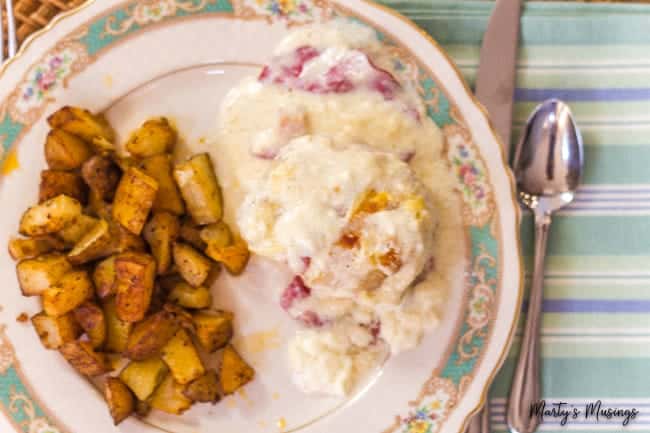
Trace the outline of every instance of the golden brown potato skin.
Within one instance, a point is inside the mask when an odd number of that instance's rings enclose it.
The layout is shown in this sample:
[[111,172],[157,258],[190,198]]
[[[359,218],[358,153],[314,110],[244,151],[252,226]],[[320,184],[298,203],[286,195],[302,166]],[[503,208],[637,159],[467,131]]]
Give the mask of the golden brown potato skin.
[[64,243],[54,236],[41,236],[43,237],[31,238],[13,238],[9,241],[8,250],[11,257],[15,260],[20,260],[33,258],[37,256],[55,251],[62,251],[65,247]]
[[93,274],[93,280],[97,296],[102,299],[105,299],[111,296],[115,295],[115,281],[116,277],[115,266],[115,260],[116,256],[110,256],[96,265]]
[[154,284],[156,265],[155,261],[152,256],[145,253],[137,252],[127,252],[118,255],[115,260],[116,284],[116,309],[118,317],[123,321],[132,322],[137,322],[143,319],[150,305]]
[[159,187],[153,206],[153,211],[166,211],[178,215],[182,215],[185,211],[185,206],[178,187],[173,178],[171,156],[167,154],[158,154],[145,159],[139,165],[143,172],[155,179],[158,183]]
[[158,274],[165,274],[169,269],[172,263],[172,245],[178,237],[180,229],[180,223],[178,217],[168,212],[155,212],[154,214],[144,227],[143,236],[149,245],[153,255],[156,260]]
[[111,235],[108,223],[104,220],[99,220],[90,231],[83,235],[68,254],[68,260],[74,265],[78,265],[82,264],[111,255],[114,250],[113,245],[114,239]]
[[168,374],[160,385],[156,389],[150,399],[150,404],[152,408],[176,415],[180,415],[181,414],[191,407],[193,402],[183,394],[184,386],[176,382],[171,374]]
[[221,398],[219,391],[219,382],[217,372],[213,369],[208,369],[204,375],[189,383],[182,393],[188,398],[195,402],[200,402],[216,404]]
[[65,243],[66,247],[72,247],[89,231],[95,227],[99,219],[83,214],[79,214],[74,219],[74,220],[61,230],[54,234],[58,237]]
[[162,382],[168,371],[167,367],[159,357],[155,357],[142,361],[133,361],[120,372],[120,379],[131,389],[138,399],[143,401],[148,399],[158,385]]
[[80,373],[87,376],[98,376],[110,372],[112,369],[106,355],[102,353],[95,352],[89,342],[79,341],[73,341],[64,344],[59,350],[66,360]]
[[213,352],[224,347],[231,339],[233,335],[233,314],[225,311],[200,311],[192,315],[193,322],[196,330],[195,334],[202,347],[209,353]]
[[208,244],[205,250],[206,255],[224,266],[228,272],[234,275],[239,275],[245,268],[248,262],[250,255],[249,249],[242,239],[237,239],[233,244],[220,248],[212,244]]
[[73,310],[93,296],[93,288],[91,280],[87,272],[82,270],[68,272],[54,285],[50,288],[44,291],[42,295],[43,308],[46,313],[51,316],[58,316],[63,315]]
[[202,286],[194,287],[183,281],[179,281],[170,291],[168,297],[169,301],[177,304],[184,308],[195,309],[200,309],[209,308],[212,303],[212,295],[208,288]]
[[176,132],[169,123],[168,119],[163,117],[146,120],[137,130],[133,132],[126,144],[126,149],[134,156],[138,158],[146,158],[154,155],[166,153],[172,151],[177,139]]
[[227,345],[223,353],[223,357],[220,372],[220,384],[224,394],[228,395],[233,393],[254,378],[255,372],[253,368],[248,365],[231,345]]
[[118,185],[113,204],[112,213],[113,218],[135,235],[139,235],[146,221],[156,196],[158,189],[158,184],[155,180],[138,169],[132,167],[124,173]]
[[119,167],[110,159],[99,155],[95,155],[82,164],[81,174],[85,182],[95,194],[97,198],[107,201],[111,201],[113,199],[121,174]]
[[180,329],[168,342],[163,348],[161,354],[162,359],[168,366],[175,381],[181,384],[186,384],[205,374],[205,368],[193,343],[189,334],[184,329]]
[[103,307],[107,330],[107,335],[104,350],[110,353],[121,353],[125,351],[134,325],[132,323],[120,320],[117,315],[115,302],[115,298],[109,298],[103,303]]
[[181,276],[191,285],[197,287],[203,284],[206,280],[212,267],[212,262],[206,257],[187,244],[176,242],[173,246],[173,258]]
[[58,170],[43,170],[41,173],[39,191],[39,203],[46,201],[59,195],[64,194],[77,200],[82,204],[86,204],[87,200],[88,188],[81,178],[77,173]]
[[48,316],[45,312],[40,312],[31,318],[32,324],[44,347],[48,349],[58,349],[65,343],[76,340],[81,335],[82,330],[77,322],[71,313],[57,317]]
[[88,145],[81,139],[61,129],[53,129],[48,134],[45,145],[45,158],[49,167],[56,170],[73,170],[79,168],[86,160],[92,156],[92,151]]
[[89,111],[83,108],[68,106],[64,106],[49,116],[47,120],[50,126],[55,129],[61,129],[84,140],[89,143],[96,143],[101,139],[102,141],[112,143],[115,137],[115,134],[112,128],[103,116],[99,114],[93,114]]
[[201,153],[193,156],[185,162],[176,165],[174,169],[174,178],[179,187],[188,211],[196,223],[202,225],[215,223],[221,220],[223,212],[222,193],[208,153]]
[[30,207],[23,215],[20,222],[19,230],[21,234],[32,237],[46,235],[57,232],[73,222],[77,216],[81,214],[81,204],[75,199],[65,195],[59,195],[40,204]]
[[197,225],[187,216],[182,219],[179,235],[180,239],[181,239],[196,249],[202,251],[206,248],[206,243],[202,239],[201,234],[201,227]]
[[133,360],[139,361],[144,360],[152,356],[157,355],[178,330],[179,326],[176,315],[164,309],[148,317],[136,325],[129,336],[124,355]]
[[72,267],[65,256],[60,253],[44,254],[32,259],[27,259],[20,261],[16,267],[17,275],[22,294],[25,296],[32,296],[41,295],[48,289],[55,285]]
[[94,349],[101,348],[106,340],[107,330],[105,315],[103,310],[98,305],[91,301],[87,301],[74,310],[74,316],[77,322],[85,332],[89,339],[89,341]]
[[104,394],[114,425],[118,425],[133,413],[135,409],[135,400],[133,395],[126,385],[118,378],[114,377],[111,377],[106,380],[104,388]]

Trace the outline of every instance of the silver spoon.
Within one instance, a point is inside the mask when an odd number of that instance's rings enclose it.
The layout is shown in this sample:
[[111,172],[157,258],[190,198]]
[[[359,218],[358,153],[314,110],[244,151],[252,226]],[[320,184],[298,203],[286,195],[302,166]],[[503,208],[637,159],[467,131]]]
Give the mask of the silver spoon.
[[570,203],[573,199],[581,177],[583,166],[583,146],[580,132],[575,124],[569,107],[560,100],[548,100],[538,106],[528,120],[526,129],[516,149],[513,164],[519,197],[522,202],[533,211],[535,224],[535,253],[532,283],[530,291],[527,319],[517,365],[512,382],[508,404],[507,420],[511,431],[518,433],[533,433],[539,424],[538,418],[530,413],[531,405],[540,399],[539,365],[540,349],[539,334],[543,289],[545,255],[552,213]]

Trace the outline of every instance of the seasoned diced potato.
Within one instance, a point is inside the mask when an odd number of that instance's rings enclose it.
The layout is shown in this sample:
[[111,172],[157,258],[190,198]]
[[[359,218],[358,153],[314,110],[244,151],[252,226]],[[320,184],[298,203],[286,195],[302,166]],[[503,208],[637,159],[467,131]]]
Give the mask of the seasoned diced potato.
[[149,255],[145,253],[135,252],[128,252],[118,255],[115,259],[116,285],[116,309],[119,319],[130,322],[136,322],[143,319],[150,305],[154,284],[156,265],[155,260]]
[[103,220],[99,220],[92,229],[87,232],[75,245],[72,250],[68,253],[68,259],[73,265],[78,265],[104,257],[109,256],[113,251],[113,239],[109,230],[109,226],[107,222]]
[[133,327],[132,323],[120,320],[117,315],[115,302],[115,298],[110,298],[105,302],[103,307],[104,311],[107,331],[107,336],[105,346],[105,351],[112,353],[123,353],[126,349]]
[[126,149],[134,156],[140,158],[144,158],[159,154],[167,153],[172,151],[177,139],[176,132],[165,117],[161,117],[148,120],[141,125],[137,130],[133,132],[126,144]]
[[66,274],[55,284],[50,288],[44,291],[42,295],[43,308],[46,313],[51,316],[58,316],[63,315],[73,310],[93,296],[93,288],[91,280],[86,271],[80,270],[78,271],[71,271]]
[[201,229],[200,236],[206,245],[210,245],[214,248],[221,248],[229,246],[233,243],[233,237],[229,227],[225,222],[221,221],[220,222],[208,225]]
[[175,304],[167,302],[163,307],[163,310],[168,312],[174,316],[180,328],[184,329],[191,333],[191,334],[195,333],[194,323],[193,322],[191,313],[185,309]]
[[216,223],[222,218],[223,211],[221,190],[209,156],[206,152],[194,156],[187,161],[176,165],[174,169],[174,177],[184,199],[188,210],[195,222],[202,225]]
[[89,376],[98,376],[110,372],[112,369],[109,361],[105,354],[94,351],[90,343],[82,341],[72,341],[64,344],[59,350],[66,360],[81,374]]
[[132,233],[120,224],[114,221],[109,221],[109,227],[113,241],[113,253],[121,253],[129,251],[145,251],[145,242],[141,237]]
[[118,425],[132,414],[135,409],[135,400],[132,393],[128,388],[119,378],[113,377],[106,378],[104,389],[104,394],[114,425]]
[[112,213],[113,218],[134,234],[139,235],[144,225],[157,193],[158,189],[158,184],[155,179],[145,174],[136,168],[130,168],[122,177],[118,186],[113,204]]
[[88,205],[86,209],[87,213],[93,216],[108,220],[112,219],[112,204],[103,200],[100,196],[91,189],[88,196]]
[[138,166],[138,162],[135,158],[128,156],[120,156],[115,154],[111,154],[112,158],[115,163],[119,167],[122,172],[126,172],[129,168]]
[[57,283],[72,267],[64,255],[59,253],[43,254],[35,258],[23,260],[16,265],[17,275],[23,296],[32,296],[41,295]]
[[173,302],[185,308],[200,309],[210,307],[212,300],[212,296],[210,292],[207,288],[201,286],[197,287],[192,286],[183,281],[181,281],[174,286],[170,292],[168,297],[169,301]]
[[87,301],[74,310],[74,317],[86,334],[93,348],[100,348],[106,340],[107,332],[107,326],[104,312],[98,305],[91,301]]
[[45,145],[45,157],[48,165],[51,169],[60,170],[73,170],[79,168],[86,160],[92,156],[92,151],[88,145],[81,139],[60,129],[53,129],[48,134]]
[[153,206],[153,211],[166,211],[178,215],[185,213],[185,206],[177,186],[172,175],[172,167],[171,156],[166,154],[160,154],[148,158],[141,162],[140,167],[142,171],[153,178],[158,182],[159,188]]
[[174,335],[177,331],[179,326],[176,315],[164,309],[146,318],[135,326],[128,339],[127,346],[124,353],[129,359],[140,361],[159,354],[161,350]]
[[96,226],[99,221],[99,219],[83,214],[79,214],[73,221],[57,233],[58,236],[67,246],[72,247],[78,242],[91,230]]
[[143,401],[137,400],[136,402],[135,411],[135,415],[140,418],[144,418],[148,416],[151,411],[151,406],[147,401]]
[[220,380],[221,388],[226,395],[232,394],[254,378],[255,372],[253,368],[249,366],[237,352],[232,345],[227,345],[223,352],[223,357],[220,372]]
[[176,382],[171,374],[168,374],[159,386],[155,390],[149,402],[152,408],[168,413],[176,415],[180,415],[181,414],[191,407],[193,402],[183,394],[184,386]]
[[194,325],[196,330],[195,333],[197,339],[201,345],[206,351],[211,353],[225,346],[231,339],[233,335],[233,317],[232,313],[224,311],[216,311],[212,312],[202,311],[192,315]]
[[162,358],[169,368],[172,375],[177,383],[186,384],[205,374],[205,369],[197,351],[189,335],[184,329],[180,329],[169,341],[162,350]]
[[195,402],[211,403],[216,404],[221,398],[219,391],[219,382],[217,372],[213,369],[209,369],[205,374],[188,384],[183,392],[185,396]]
[[162,382],[168,371],[167,367],[163,361],[158,357],[154,357],[143,361],[132,361],[120,374],[120,379],[131,389],[138,399],[143,401],[148,399],[158,385]]
[[27,236],[40,236],[54,233],[62,229],[75,220],[81,213],[81,204],[75,199],[64,195],[60,195],[37,205],[30,207],[23,215],[20,222],[20,233]]
[[225,247],[218,248],[208,244],[205,251],[205,254],[214,260],[223,264],[230,274],[236,275],[240,274],[245,268],[249,258],[250,253],[246,244],[243,240],[237,239],[233,244]]
[[188,283],[196,287],[202,285],[206,280],[212,267],[212,263],[210,260],[187,244],[176,242],[173,246],[173,258],[180,274]]
[[39,190],[39,204],[63,194],[73,198],[84,204],[87,202],[88,189],[81,178],[77,173],[58,170],[42,170]]
[[57,317],[48,316],[46,313],[42,312],[32,316],[31,321],[43,345],[48,349],[58,349],[65,343],[76,340],[80,336],[82,331],[72,314],[69,313],[65,315]]
[[197,226],[190,218],[185,217],[182,222],[179,234],[180,239],[181,239],[195,248],[201,251],[205,250],[206,244],[201,238],[200,231],[201,233],[201,227]]
[[10,256],[15,260],[29,259],[37,256],[55,251],[62,251],[65,247],[64,243],[55,237],[53,236],[42,236],[44,237],[30,238],[12,238],[9,242],[8,248]]
[[112,128],[103,116],[93,114],[87,110],[77,107],[65,106],[60,109],[48,117],[48,122],[51,127],[61,129],[82,139],[90,143],[114,142],[115,134]]
[[144,227],[143,236],[149,245],[157,264],[157,274],[165,274],[170,268],[172,261],[172,244],[178,236],[180,224],[177,216],[167,212],[156,212]]
[[81,171],[83,179],[94,193],[96,197],[109,202],[113,199],[121,174],[119,167],[109,158],[99,155],[95,155],[86,161],[83,165]]
[[115,260],[116,256],[110,256],[96,265],[93,274],[93,280],[95,287],[96,293],[101,299],[105,299],[111,296],[115,295],[116,288],[115,285],[116,276],[115,267]]

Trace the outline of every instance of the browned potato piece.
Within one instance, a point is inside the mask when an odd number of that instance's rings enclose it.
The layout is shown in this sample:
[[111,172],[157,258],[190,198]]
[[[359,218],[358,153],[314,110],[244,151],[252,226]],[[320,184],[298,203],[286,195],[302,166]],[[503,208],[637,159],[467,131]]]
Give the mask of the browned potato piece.
[[103,307],[105,316],[107,334],[105,346],[105,351],[112,353],[122,353],[126,350],[127,346],[133,326],[132,323],[120,320],[116,313],[115,299],[111,298],[105,302]]
[[188,161],[176,165],[174,169],[174,177],[179,187],[186,204],[188,211],[196,223],[202,225],[216,223],[222,218],[223,211],[221,190],[216,177],[213,166],[207,153],[202,153],[191,157]]
[[65,106],[60,109],[48,117],[48,123],[53,128],[61,129],[69,133],[81,138],[87,142],[96,144],[102,147],[106,146],[105,142],[113,142],[115,138],[115,134],[112,128],[103,116],[98,114],[94,115],[88,110],[76,107]]
[[162,350],[162,358],[169,368],[172,375],[177,383],[186,384],[205,374],[205,369],[197,351],[189,335],[184,329],[180,329],[168,342]]
[[190,284],[197,287],[205,282],[209,274],[213,264],[210,260],[187,244],[176,242],[173,246],[173,255],[174,261],[181,276]]
[[39,190],[39,203],[41,203],[62,194],[66,195],[75,199],[84,205],[87,201],[88,189],[81,178],[77,173],[57,170],[42,170]]
[[170,268],[172,261],[172,244],[178,236],[180,224],[177,216],[167,212],[156,212],[153,216],[146,224],[143,231],[143,236],[149,245],[157,264],[157,274],[165,274]]
[[212,303],[212,296],[210,292],[207,288],[201,286],[197,287],[192,286],[183,281],[181,281],[174,286],[171,290],[168,297],[169,301],[177,304],[184,308],[199,309],[208,308]]
[[64,344],[59,350],[66,360],[81,374],[89,376],[98,376],[110,372],[112,369],[108,359],[105,354],[101,353],[95,352],[89,342],[79,341],[72,341]]
[[19,230],[21,234],[28,236],[40,236],[54,233],[62,229],[75,220],[81,213],[81,204],[75,199],[64,195],[60,195],[37,205],[30,207],[22,216]]
[[100,155],[95,155],[86,161],[83,165],[81,171],[83,179],[94,193],[95,197],[107,201],[112,201],[121,175],[120,170],[116,164],[108,158]]
[[145,251],[145,242],[141,237],[132,233],[120,224],[114,221],[109,221],[109,227],[113,241],[113,252],[117,253],[121,253],[129,251]]
[[79,168],[86,160],[92,156],[92,152],[89,146],[81,139],[60,129],[54,129],[49,132],[46,140],[44,152],[47,163],[51,169],[62,170],[73,170]]
[[200,236],[206,245],[210,245],[214,248],[222,248],[231,245],[233,242],[233,237],[230,229],[226,223],[221,220],[220,222],[203,227],[200,232]]
[[149,307],[154,285],[156,263],[152,256],[145,253],[135,252],[126,252],[118,255],[115,259],[116,285],[116,309],[118,317],[122,320],[130,322],[137,322],[143,319]]
[[223,353],[223,357],[220,372],[220,382],[222,390],[226,395],[231,394],[253,379],[255,372],[253,368],[249,366],[237,352],[232,345],[227,345]]
[[181,239],[195,248],[201,251],[205,250],[206,244],[202,239],[200,234],[201,228],[194,223],[191,218],[185,217],[182,222],[180,230],[179,235]]
[[219,391],[219,382],[217,373],[214,369],[210,369],[202,376],[188,384],[183,392],[185,396],[195,402],[211,403],[216,404],[221,398]]
[[61,316],[71,311],[93,296],[93,288],[91,280],[86,271],[81,270],[79,271],[71,271],[66,274],[53,286],[43,292],[42,297],[44,311],[51,316]]
[[152,408],[168,413],[176,415],[180,415],[181,414],[191,407],[193,402],[183,394],[184,386],[176,382],[171,374],[168,374],[159,386],[155,390],[149,402]]
[[138,399],[143,401],[148,399],[167,374],[168,370],[164,362],[158,357],[154,357],[143,361],[132,361],[120,374],[120,379],[131,389]]
[[65,247],[64,243],[53,236],[42,236],[44,237],[30,238],[12,238],[9,242],[8,248],[10,256],[15,260],[21,260],[31,258],[54,251],[62,251]]
[[106,378],[104,389],[104,396],[110,411],[111,416],[115,425],[119,424],[131,415],[135,409],[135,400],[132,393],[128,388],[119,378],[113,377]]
[[147,120],[136,130],[132,134],[126,144],[126,149],[134,156],[138,158],[146,158],[154,155],[166,153],[172,151],[177,139],[177,134],[165,117],[160,117]]
[[87,211],[89,214],[109,221],[112,217],[112,204],[105,201],[96,193],[91,189],[88,196],[89,200],[88,201]]
[[64,228],[57,232],[57,236],[64,242],[66,246],[71,247],[80,241],[88,232],[94,228],[99,221],[99,219],[83,214],[79,214],[73,221]]
[[115,163],[120,169],[122,172],[126,172],[129,168],[138,166],[138,162],[136,159],[129,156],[119,156],[115,154],[111,154],[112,158]]
[[48,316],[46,313],[42,312],[32,316],[31,321],[44,347],[48,349],[58,349],[65,343],[76,340],[80,336],[82,331],[79,325],[75,320],[71,313],[57,317]]
[[113,251],[113,239],[109,230],[109,226],[107,222],[103,220],[99,220],[92,229],[85,234],[75,245],[72,250],[68,253],[68,260],[74,265],[78,265],[101,258],[109,256]]
[[192,321],[192,315],[185,309],[175,304],[171,303],[167,303],[163,306],[163,310],[173,314],[177,321],[180,327],[184,329],[193,334],[195,331],[194,325]]
[[96,293],[101,299],[105,299],[111,296],[115,295],[115,282],[116,278],[115,265],[115,260],[116,256],[110,256],[96,265],[93,274],[93,280],[95,287]]
[[176,315],[164,309],[148,317],[136,325],[130,335],[128,341],[124,354],[130,359],[139,361],[157,355],[178,330],[179,326]]
[[113,204],[112,215],[115,220],[134,234],[139,235],[144,225],[158,190],[158,184],[155,179],[145,174],[136,168],[130,168],[122,177],[118,186]]
[[140,167],[145,173],[153,178],[158,182],[159,188],[153,206],[153,211],[166,211],[178,215],[185,213],[185,206],[177,186],[172,176],[172,167],[171,156],[166,154],[160,154],[148,158],[141,162]]
[[86,334],[93,348],[97,349],[103,345],[106,339],[107,331],[106,321],[104,312],[98,305],[93,302],[87,301],[74,310],[74,317]]
[[214,260],[223,264],[230,274],[238,275],[243,271],[248,261],[250,253],[246,244],[243,240],[237,239],[233,244],[222,248],[216,247],[210,244],[206,247],[205,254]]
[[151,406],[148,402],[144,401],[137,400],[136,402],[135,411],[135,415],[140,418],[144,418],[148,416],[151,410]]
[[30,296],[41,295],[57,283],[72,267],[64,255],[59,253],[43,254],[35,258],[23,260],[18,263],[16,267],[18,279],[23,296]]
[[224,311],[216,311],[212,312],[202,311],[192,315],[194,325],[196,330],[195,333],[197,339],[201,345],[207,352],[211,353],[225,346],[231,339],[233,335],[233,317],[232,313]]

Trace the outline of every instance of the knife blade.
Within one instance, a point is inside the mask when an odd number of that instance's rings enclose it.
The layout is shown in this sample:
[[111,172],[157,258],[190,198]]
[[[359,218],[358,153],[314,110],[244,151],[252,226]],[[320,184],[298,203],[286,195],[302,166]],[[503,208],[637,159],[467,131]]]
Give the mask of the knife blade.
[[478,99],[486,108],[494,126],[502,141],[506,158],[509,154],[512,119],[512,111],[516,77],[516,60],[519,37],[519,30],[521,7],[521,0],[497,0],[489,21],[483,40],[480,52],[480,60],[476,78],[475,93]]

